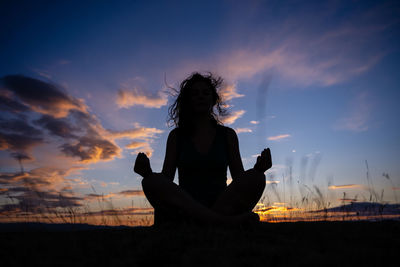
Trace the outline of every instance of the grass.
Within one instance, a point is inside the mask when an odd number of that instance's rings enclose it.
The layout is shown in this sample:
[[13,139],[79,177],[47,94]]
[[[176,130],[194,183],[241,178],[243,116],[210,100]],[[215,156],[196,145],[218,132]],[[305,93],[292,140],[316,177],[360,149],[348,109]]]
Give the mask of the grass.
[[[395,204],[391,204],[384,200],[384,190],[379,194],[375,188],[370,173],[368,161],[365,161],[367,189],[370,198],[356,194],[352,196],[348,193],[344,192],[339,206],[335,208],[329,200],[333,198],[330,196],[329,185],[325,191],[316,185],[309,185],[305,184],[306,178],[299,177],[297,181],[297,188],[300,195],[297,199],[293,197],[293,193],[296,189],[293,183],[292,161],[288,160],[288,172],[286,178],[283,174],[282,183],[283,193],[277,190],[274,174],[270,173],[267,178],[270,182],[267,187],[263,196],[254,211],[259,214],[262,221],[271,222],[320,221],[371,220],[380,220],[393,219],[400,220],[400,203],[397,202],[397,195],[396,188],[388,173],[384,173],[381,175],[390,182],[393,190],[394,199],[396,200]],[[316,169],[319,161],[318,159],[313,167],[310,181],[313,183]],[[286,192],[285,188],[288,188],[290,195],[289,201],[285,203],[286,197]],[[305,174],[306,165],[307,161],[303,160],[303,164],[301,173]],[[356,205],[363,206],[361,210],[355,210]],[[275,196],[275,201],[270,197]]]
[[0,256],[5,266],[33,265],[86,266],[97,264],[113,266],[274,266],[398,266],[398,245],[400,241],[400,223],[393,221],[369,222],[356,221],[354,222],[305,222],[270,224],[265,222],[254,228],[202,228],[191,226],[157,228],[149,227],[137,227],[126,229],[105,229],[78,231],[44,231],[6,232],[0,233]]
[[[350,220],[373,220],[400,219],[400,206],[397,207],[397,213],[387,214],[388,203],[384,201],[384,190],[379,195],[375,189],[370,173],[368,162],[365,160],[367,189],[369,194],[369,199],[362,195],[362,202],[370,204],[370,209],[358,210],[352,209],[354,203],[361,203],[359,195],[352,196],[343,191],[341,210],[333,208],[330,201],[331,198],[329,189],[324,190],[314,184],[309,185],[305,183],[306,178],[298,177],[297,187],[293,183],[294,179],[293,174],[292,162],[288,160],[288,172],[286,178],[283,174],[282,181],[283,192],[278,191],[274,173],[269,173],[267,178],[269,182],[263,196],[253,211],[258,213],[262,221],[267,222],[325,221]],[[90,207],[86,202],[80,206],[50,207],[39,202],[49,203],[44,196],[46,192],[39,192],[34,190],[27,200],[20,201],[17,210],[1,213],[0,222],[19,222],[70,223],[101,225],[149,226],[153,224],[153,213],[148,202],[146,202],[149,208],[145,214],[138,214],[135,210],[133,203],[131,208],[115,208],[111,199],[105,198],[103,194],[98,194],[95,188],[91,186],[97,207],[94,211],[95,204]],[[315,174],[319,160],[314,160],[309,180],[313,183]],[[391,183],[395,199],[397,200],[395,186],[388,173],[383,173],[383,177]],[[302,160],[301,172],[305,177],[307,160]],[[16,206],[16,200],[11,196],[7,196],[10,206]],[[40,203],[33,209],[30,200]],[[63,196],[60,192],[58,202],[63,204]],[[289,190],[289,201],[286,202],[286,190]],[[300,194],[298,198],[293,197],[296,189]],[[381,205],[376,206],[377,202]]]
[[[333,211],[329,198],[329,193],[314,185],[299,184],[300,199],[295,199],[291,193],[287,204],[285,192],[281,193],[276,190],[276,185],[270,184],[255,210],[264,221],[254,228],[210,228],[185,225],[159,228],[151,227],[153,220],[151,212],[139,217],[135,212],[133,202],[131,209],[115,209],[111,199],[107,199],[95,191],[97,210],[91,211],[88,205],[77,207],[43,207],[33,213],[29,205],[20,205],[16,213],[5,214],[7,221],[22,221],[27,222],[10,229],[0,223],[0,257],[4,266],[36,265],[83,266],[98,264],[113,266],[263,266],[360,266],[398,266],[398,245],[400,241],[400,228],[399,213],[389,221],[386,212],[390,208],[383,200],[384,194],[377,194],[373,188],[369,188],[370,198],[364,211],[353,211],[350,205],[358,204],[357,196],[351,197],[344,191],[342,206]],[[90,225],[108,226],[121,224],[133,226],[147,226],[122,228],[112,227],[96,228]],[[46,222],[52,225],[41,224],[34,226],[28,222]],[[59,230],[49,227],[57,223],[62,224]],[[356,199],[352,204],[347,204],[346,199]],[[295,188],[289,184],[288,189],[292,193]],[[275,197],[280,203],[275,202],[271,196]],[[10,197],[10,203],[14,203],[14,199]],[[370,178],[367,164],[367,177]],[[380,205],[372,207],[375,203]]]

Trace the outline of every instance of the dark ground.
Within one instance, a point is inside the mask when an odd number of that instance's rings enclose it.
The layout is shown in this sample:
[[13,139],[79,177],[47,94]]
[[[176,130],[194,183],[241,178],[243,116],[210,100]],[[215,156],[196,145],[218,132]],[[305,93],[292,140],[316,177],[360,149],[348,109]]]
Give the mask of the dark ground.
[[101,264],[107,266],[399,266],[400,254],[400,221],[357,222],[314,222],[280,223],[275,224],[263,223],[252,229],[200,228],[192,226],[185,226],[178,229],[144,227],[124,228],[76,226],[71,229],[70,225],[51,226],[35,224],[28,225],[0,224],[0,261],[2,266],[93,266]]

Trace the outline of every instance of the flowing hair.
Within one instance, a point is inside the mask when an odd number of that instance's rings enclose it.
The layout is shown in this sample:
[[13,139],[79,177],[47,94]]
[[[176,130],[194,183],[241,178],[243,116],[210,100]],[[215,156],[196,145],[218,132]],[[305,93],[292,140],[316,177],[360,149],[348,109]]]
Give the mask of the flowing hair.
[[181,82],[179,91],[170,87],[175,93],[176,100],[173,103],[169,108],[168,111],[169,116],[168,121],[169,124],[181,129],[185,132],[191,132],[193,127],[192,120],[192,108],[190,104],[190,92],[194,83],[203,82],[207,84],[211,90],[213,100],[212,107],[209,114],[212,121],[216,124],[222,124],[220,117],[227,114],[224,103],[219,94],[221,88],[224,80],[220,77],[215,77],[212,73],[202,74],[195,72]]

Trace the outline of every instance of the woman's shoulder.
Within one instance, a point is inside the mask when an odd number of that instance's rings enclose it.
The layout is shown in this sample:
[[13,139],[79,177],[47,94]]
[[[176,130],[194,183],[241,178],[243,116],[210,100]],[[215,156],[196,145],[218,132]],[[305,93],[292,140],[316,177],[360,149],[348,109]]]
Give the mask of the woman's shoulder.
[[237,138],[237,134],[236,134],[235,130],[227,126],[222,125],[218,125],[218,126],[221,130],[225,132],[226,136],[228,139]]
[[178,137],[178,128],[173,128],[175,129],[172,129],[169,133],[167,142],[176,142],[176,141]]
[[230,134],[236,134],[235,130],[227,126],[218,124],[217,127],[218,127],[223,130]]
[[171,138],[169,137],[175,138],[177,137],[179,130],[179,128],[177,127],[173,129],[169,132],[169,136],[167,137]]

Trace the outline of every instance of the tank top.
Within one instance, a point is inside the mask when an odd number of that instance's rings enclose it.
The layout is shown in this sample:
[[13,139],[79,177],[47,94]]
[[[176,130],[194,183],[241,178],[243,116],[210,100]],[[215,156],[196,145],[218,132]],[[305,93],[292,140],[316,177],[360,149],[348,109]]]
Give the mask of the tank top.
[[211,207],[215,202],[220,194],[224,191],[227,186],[226,182],[227,178],[228,155],[227,148],[226,127],[217,124],[216,129],[216,133],[209,150],[205,154],[198,152],[193,142],[189,137],[178,130],[178,158],[177,162],[179,186],[192,196],[195,199],[207,207]]

